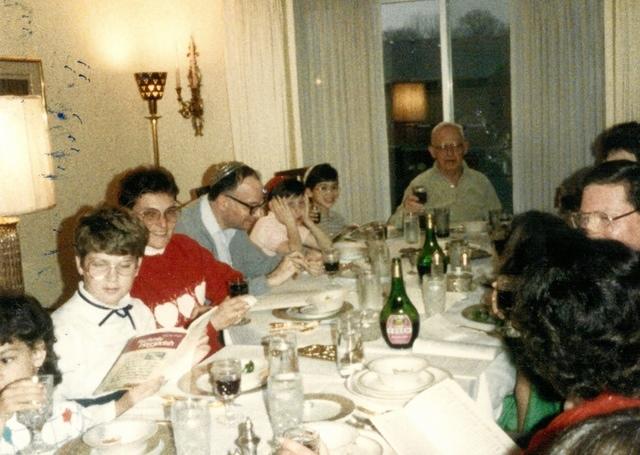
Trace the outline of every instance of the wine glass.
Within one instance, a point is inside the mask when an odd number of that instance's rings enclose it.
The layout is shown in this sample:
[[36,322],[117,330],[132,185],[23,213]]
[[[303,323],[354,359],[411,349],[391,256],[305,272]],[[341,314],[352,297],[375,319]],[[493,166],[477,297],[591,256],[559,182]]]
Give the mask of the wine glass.
[[[249,289],[247,281],[241,278],[237,278],[229,283],[228,290],[229,296],[232,297],[249,294]],[[248,316],[244,316],[243,318],[234,325],[238,326],[241,325],[245,325],[251,322],[251,320]]]
[[323,251],[323,262],[324,268],[326,272],[329,276],[331,285],[335,285],[335,276],[338,274],[340,266],[340,254],[339,250],[335,249],[330,249]]
[[218,419],[219,422],[228,426],[232,426],[238,421],[239,417],[232,409],[233,401],[239,393],[240,389],[242,370],[242,365],[239,359],[223,359],[213,361],[210,368],[210,377],[213,388],[216,395],[223,403],[225,408],[225,414]]
[[32,377],[32,380],[43,385],[45,390],[45,400],[39,408],[33,409],[21,410],[16,412],[16,417],[19,423],[23,424],[30,431],[30,444],[19,453],[24,454],[36,454],[54,450],[55,446],[46,443],[42,438],[41,432],[44,425],[50,417],[52,413],[52,398],[54,377],[50,374],[43,374]]

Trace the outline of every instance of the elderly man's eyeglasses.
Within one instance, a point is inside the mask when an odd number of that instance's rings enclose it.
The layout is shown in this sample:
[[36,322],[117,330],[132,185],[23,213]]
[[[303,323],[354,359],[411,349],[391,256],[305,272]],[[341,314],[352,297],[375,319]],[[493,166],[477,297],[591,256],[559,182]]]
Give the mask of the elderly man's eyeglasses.
[[638,208],[633,210],[614,217],[613,217],[603,212],[595,211],[597,212],[577,212],[572,214],[570,220],[573,227],[582,229],[588,231],[597,233],[609,231],[613,228],[613,222],[628,216],[634,213],[638,212]]
[[225,196],[242,205],[249,209],[249,213],[251,216],[255,215],[260,212],[266,203],[266,199],[265,199],[261,202],[257,204],[250,204],[243,201],[231,195],[232,194],[225,193]]
[[456,152],[461,151],[464,145],[463,143],[450,143],[452,144],[448,144],[434,145],[432,146],[435,150],[440,151],[449,151]]
[[163,213],[156,209],[151,208],[145,209],[135,213],[146,223],[150,223],[154,224],[159,222],[163,216],[165,220],[170,223],[177,222],[181,212],[180,206],[175,206],[167,209]]
[[104,261],[92,261],[87,264],[85,269],[90,276],[99,280],[105,278],[111,270],[115,270],[116,274],[122,277],[130,277],[134,275],[138,267],[137,260],[125,260],[116,264],[112,264]]

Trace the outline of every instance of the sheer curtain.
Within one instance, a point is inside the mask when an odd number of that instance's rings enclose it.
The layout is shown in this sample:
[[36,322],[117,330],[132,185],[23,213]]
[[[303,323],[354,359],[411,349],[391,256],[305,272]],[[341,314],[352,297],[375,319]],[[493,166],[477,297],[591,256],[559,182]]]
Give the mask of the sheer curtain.
[[514,208],[516,212],[531,209],[552,210],[555,188],[570,174],[580,168],[593,162],[589,146],[604,125],[604,53],[603,4],[601,0],[511,0],[511,51]]
[[243,161],[261,172],[266,182],[275,171],[297,166],[300,161],[299,139],[296,113],[295,71],[291,72],[289,60],[289,43],[288,36],[289,22],[292,12],[284,0],[224,0],[225,36],[225,61],[234,152],[236,159]]
[[606,0],[605,5],[605,43],[606,55],[605,59],[606,71],[606,115],[607,125],[627,121],[640,119],[640,73],[637,69],[640,58],[640,42],[638,38],[638,24],[640,24],[640,3],[636,0]]
[[385,220],[390,213],[388,163],[385,109],[380,8],[378,0],[345,1],[341,0],[295,0],[293,4],[294,8],[300,116],[304,165],[331,162],[338,170],[343,191],[337,207],[347,220],[359,223],[376,219]]

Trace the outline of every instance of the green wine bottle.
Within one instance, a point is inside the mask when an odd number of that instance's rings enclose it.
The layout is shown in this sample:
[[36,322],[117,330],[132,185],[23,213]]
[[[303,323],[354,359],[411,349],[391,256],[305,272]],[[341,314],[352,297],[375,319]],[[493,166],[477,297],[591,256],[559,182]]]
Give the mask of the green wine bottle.
[[391,348],[400,349],[411,348],[419,333],[420,320],[418,312],[406,294],[402,274],[401,261],[398,257],[392,259],[392,277],[390,293],[386,303],[380,314],[380,321],[381,331],[386,342]]
[[[430,212],[426,214],[427,219],[426,234],[422,251],[418,257],[417,262],[417,269],[421,282],[425,274],[430,274],[431,272],[434,251],[437,251],[441,258],[445,258],[444,252],[437,243],[432,215]],[[442,273],[446,273],[446,261],[443,260],[442,264],[443,268]]]

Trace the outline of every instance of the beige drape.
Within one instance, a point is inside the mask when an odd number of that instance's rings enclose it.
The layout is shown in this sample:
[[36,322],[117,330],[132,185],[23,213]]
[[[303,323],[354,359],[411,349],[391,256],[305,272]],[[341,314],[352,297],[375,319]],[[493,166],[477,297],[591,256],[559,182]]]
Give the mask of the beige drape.
[[224,0],[225,36],[225,58],[234,152],[236,159],[243,161],[261,172],[266,182],[275,171],[298,166],[300,152],[297,138],[297,128],[295,82],[295,71],[291,71],[289,60],[289,43],[287,39],[288,18],[291,14],[284,0]]
[[390,214],[388,164],[383,71],[380,8],[377,0],[346,1],[342,0],[295,0],[294,7],[298,84],[300,100],[300,114],[304,165],[330,161],[338,170],[343,190],[337,208],[349,221],[358,222],[386,219]]
[[552,209],[555,190],[559,183],[572,172],[593,162],[589,146],[604,125],[604,58],[603,5],[601,0],[511,0],[511,55],[513,139],[514,211],[532,209]]

